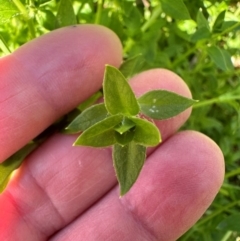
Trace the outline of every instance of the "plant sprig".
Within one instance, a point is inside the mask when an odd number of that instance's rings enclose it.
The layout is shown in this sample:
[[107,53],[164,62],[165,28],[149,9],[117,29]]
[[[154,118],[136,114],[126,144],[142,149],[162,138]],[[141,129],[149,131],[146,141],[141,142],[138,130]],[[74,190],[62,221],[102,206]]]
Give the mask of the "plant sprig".
[[146,93],[137,99],[129,84],[124,76],[119,70],[112,66],[106,64],[103,86],[104,103],[94,105],[86,109],[71,122],[66,129],[71,132],[82,132],[75,142],[73,146],[81,146],[104,147],[113,146],[113,153],[112,155],[116,174],[120,187],[120,197],[127,193],[136,181],[143,166],[146,156],[146,151],[147,147],[158,145],[161,141],[161,135],[159,130],[153,122],[140,117],[140,113],[152,119],[162,120],[170,118],[177,115],[198,101],[191,99],[179,95],[175,93],[164,90],[154,90]]

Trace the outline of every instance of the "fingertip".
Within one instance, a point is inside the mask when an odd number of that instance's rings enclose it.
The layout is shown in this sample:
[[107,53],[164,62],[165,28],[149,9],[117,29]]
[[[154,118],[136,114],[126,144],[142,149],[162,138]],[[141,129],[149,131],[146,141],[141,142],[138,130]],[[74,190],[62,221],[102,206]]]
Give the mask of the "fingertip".
[[1,72],[0,81],[0,88],[1,92],[0,103],[0,125],[2,133],[0,140],[1,153],[0,154],[0,161],[7,158],[35,137],[60,117],[70,111],[101,88],[105,65],[106,63],[118,67],[122,60],[122,47],[120,41],[115,33],[105,27],[96,25],[87,24],[85,25],[70,26],[52,31],[21,46],[18,50],[2,59],[0,67]]
[[137,218],[143,222],[143,225],[149,227],[152,232],[161,240],[175,240],[190,228],[201,217],[212,202],[217,194],[222,184],[224,176],[224,158],[219,146],[206,136],[196,131],[183,131],[173,136],[163,143],[148,159],[137,181],[133,187],[122,200],[124,204]]
[[132,78],[130,83],[138,97],[149,91],[157,89],[161,89],[171,91],[184,96],[188,98],[192,98],[191,92],[187,85],[182,78],[175,73],[169,70],[160,68],[158,69],[154,69],[148,70],[137,75]]
[[[82,69],[86,68],[86,71],[93,71],[93,73],[99,70],[99,65],[101,68],[101,77],[103,74],[106,63],[107,64],[119,67],[122,61],[122,45],[116,34],[111,30],[103,26],[91,24],[85,24],[83,25],[76,25],[64,27],[50,32],[28,42],[11,54],[18,62],[25,71],[27,70],[30,74],[34,76],[34,80],[39,80],[43,81],[45,75],[54,74],[51,76],[64,78],[66,74],[65,72],[75,71],[75,73],[79,70],[83,71]],[[51,78],[48,78],[48,82],[50,85]]]
[[195,147],[196,151],[203,161],[204,159],[207,166],[206,170],[210,173],[206,173],[206,178],[212,177],[214,181],[212,189],[217,193],[222,184],[224,179],[225,169],[225,163],[223,153],[219,146],[210,138],[202,133],[195,131],[186,131],[182,133],[186,133],[191,140],[196,143]]

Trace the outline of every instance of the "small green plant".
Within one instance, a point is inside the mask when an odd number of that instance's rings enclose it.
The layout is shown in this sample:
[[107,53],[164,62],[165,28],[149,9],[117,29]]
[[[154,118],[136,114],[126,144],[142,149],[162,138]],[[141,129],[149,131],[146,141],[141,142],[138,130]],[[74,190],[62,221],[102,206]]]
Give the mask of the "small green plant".
[[[146,156],[146,148],[152,146],[158,145],[161,141],[161,136],[159,131],[152,119],[156,119],[161,120],[170,118],[178,114],[194,104],[196,101],[165,90],[154,90],[146,93],[137,99],[134,94],[130,86],[122,73],[114,67],[107,65],[105,71],[103,85],[104,103],[94,105],[86,109],[72,121],[66,129],[73,133],[83,131],[74,144],[76,146],[83,146],[102,147],[113,146],[113,160],[116,173],[120,186],[120,194],[121,196],[127,193],[135,182],[143,166]],[[142,114],[151,119],[142,118]]]

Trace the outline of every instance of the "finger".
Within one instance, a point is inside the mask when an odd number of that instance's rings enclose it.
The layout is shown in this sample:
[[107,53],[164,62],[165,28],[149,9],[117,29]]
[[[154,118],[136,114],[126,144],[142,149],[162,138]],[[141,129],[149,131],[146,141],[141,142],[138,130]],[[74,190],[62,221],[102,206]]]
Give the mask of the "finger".
[[114,33],[104,27],[91,25],[83,25],[63,28],[52,32],[34,40],[24,45],[11,55],[0,59],[0,70],[1,74],[0,79],[0,127],[1,131],[0,140],[0,163],[32,139],[58,118],[72,109],[82,101],[98,90],[101,87],[104,69],[106,63],[117,66],[121,63],[121,46],[120,42]]
[[[15,228],[15,230],[25,230],[22,234],[27,235],[23,238],[27,240],[28,234],[31,241],[32,234],[43,239],[52,234],[69,223],[82,213],[113,187],[116,183],[116,178],[113,170],[111,153],[109,149],[96,149],[81,147],[71,147],[76,137],[70,136],[63,136],[59,134],[51,138],[30,156],[21,170],[19,174],[13,181],[0,200],[3,203],[7,203],[5,210],[12,210],[13,216],[9,215],[9,227],[6,223],[0,233],[5,233],[5,235],[14,235],[7,227]],[[161,87],[170,90],[175,91],[180,94],[189,93],[188,89],[181,79],[171,72],[164,70],[150,70],[133,78],[132,84],[134,85],[134,81],[145,79],[145,81],[139,81],[139,84],[135,86],[137,94],[143,93],[149,86],[153,89],[155,84],[156,88]],[[174,120],[179,127],[188,116],[188,113],[185,118],[178,116]],[[173,134],[176,128],[173,124],[168,124],[174,128],[166,130],[164,135],[169,136]],[[45,222],[45,216],[51,216],[51,221]],[[167,78],[162,78],[163,74],[167,72]],[[149,84],[149,78],[154,84]],[[174,121],[171,118],[169,122]],[[164,126],[161,131],[164,132]],[[152,79],[154,76],[157,80]],[[18,210],[17,214],[14,210]],[[32,223],[36,225],[31,226]]]
[[[109,149],[92,149],[81,147],[71,147],[77,136],[64,136],[60,134],[56,134],[48,140],[33,153],[27,159],[11,181],[8,187],[0,197],[0,207],[1,205],[0,220],[0,240],[44,240],[69,223],[76,217],[108,191],[116,182],[111,160],[111,153]],[[16,232],[12,232],[13,228]]]
[[218,191],[222,183],[224,174],[224,167],[223,156],[220,150],[215,143],[205,136],[199,133],[187,131],[177,134],[170,138],[151,155],[144,167],[136,184],[122,199],[117,198],[118,188],[116,188],[97,203],[81,216],[51,239],[52,241],[85,240],[137,240],[141,241],[154,240],[174,241],[190,228],[202,215],[212,202]]

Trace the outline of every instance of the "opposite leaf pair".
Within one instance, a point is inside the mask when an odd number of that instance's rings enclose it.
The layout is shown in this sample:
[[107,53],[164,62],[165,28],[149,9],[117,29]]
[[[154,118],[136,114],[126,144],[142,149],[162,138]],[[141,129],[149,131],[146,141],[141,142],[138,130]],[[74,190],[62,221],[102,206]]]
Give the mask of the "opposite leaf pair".
[[155,146],[159,144],[161,140],[160,132],[154,123],[139,117],[139,112],[153,119],[161,120],[173,117],[193,105],[196,101],[165,90],[156,90],[148,92],[138,99],[135,96],[130,86],[125,78],[119,70],[114,67],[107,65],[105,71],[103,85],[104,103],[94,105],[85,110],[73,120],[71,124],[67,127],[68,131],[75,132],[84,131],[73,145],[79,145],[97,147],[105,147],[113,145],[113,156],[114,166],[120,186],[120,196],[124,195],[132,186],[135,182],[143,166],[146,156],[146,147],[151,146]]

